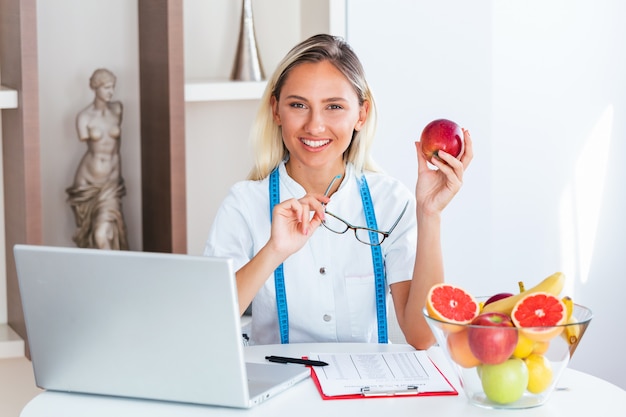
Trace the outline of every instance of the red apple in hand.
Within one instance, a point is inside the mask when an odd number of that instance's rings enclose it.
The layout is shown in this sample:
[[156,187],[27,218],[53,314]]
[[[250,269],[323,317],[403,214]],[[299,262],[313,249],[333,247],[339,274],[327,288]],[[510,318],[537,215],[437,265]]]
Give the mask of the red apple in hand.
[[512,321],[508,315],[496,312],[483,313],[475,317],[468,329],[468,341],[470,349],[474,356],[483,363],[493,365],[502,363],[508,359],[512,354],[517,344],[518,338],[517,330]]
[[422,133],[420,140],[423,154],[430,163],[433,157],[437,157],[439,150],[442,150],[457,158],[461,155],[464,149],[464,136],[461,127],[454,122],[446,119],[438,119],[427,124]]

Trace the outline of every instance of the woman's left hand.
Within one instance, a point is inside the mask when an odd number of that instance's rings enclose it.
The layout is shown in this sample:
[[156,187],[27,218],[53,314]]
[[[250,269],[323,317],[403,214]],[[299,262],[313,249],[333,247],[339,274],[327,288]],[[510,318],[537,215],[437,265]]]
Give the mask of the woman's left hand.
[[460,159],[458,159],[443,151],[439,151],[438,156],[442,159],[433,158],[432,164],[439,169],[432,169],[428,167],[428,162],[421,151],[421,142],[415,142],[418,160],[418,178],[416,188],[416,196],[418,208],[425,214],[433,213],[438,214],[443,210],[461,188],[463,181],[463,175],[470,163],[473,157],[473,148],[470,134],[468,130],[463,129],[464,137],[464,151]]

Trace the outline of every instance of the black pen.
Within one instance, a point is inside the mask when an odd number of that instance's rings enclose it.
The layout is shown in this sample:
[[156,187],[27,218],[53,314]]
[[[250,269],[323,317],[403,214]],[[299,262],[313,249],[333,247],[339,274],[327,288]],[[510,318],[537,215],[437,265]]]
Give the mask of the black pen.
[[288,363],[300,364],[308,366],[327,366],[328,363],[321,361],[304,359],[287,357],[277,356],[266,356],[265,359],[271,362],[287,364]]

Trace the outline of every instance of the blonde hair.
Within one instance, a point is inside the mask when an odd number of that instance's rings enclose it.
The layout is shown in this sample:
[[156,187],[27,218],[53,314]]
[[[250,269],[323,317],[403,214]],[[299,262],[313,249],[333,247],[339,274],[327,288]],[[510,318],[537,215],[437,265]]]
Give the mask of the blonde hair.
[[280,127],[274,121],[271,102],[272,97],[278,100],[283,86],[291,70],[299,64],[327,61],[334,65],[350,82],[358,96],[359,104],[369,103],[369,113],[360,131],[354,131],[351,143],[344,154],[344,161],[352,163],[358,173],[365,169],[377,171],[378,169],[370,154],[376,127],[376,107],[360,61],[350,46],[342,38],[324,34],[319,34],[309,38],[294,47],[280,62],[268,83],[261,100],[261,104],[252,127],[250,139],[252,143],[254,154],[254,165],[248,177],[251,180],[260,180],[268,176],[288,155],[288,151],[284,145]]

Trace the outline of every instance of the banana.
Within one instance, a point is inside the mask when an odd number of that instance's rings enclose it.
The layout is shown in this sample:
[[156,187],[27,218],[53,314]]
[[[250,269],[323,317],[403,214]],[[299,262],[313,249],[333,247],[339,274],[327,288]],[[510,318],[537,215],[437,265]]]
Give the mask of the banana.
[[573,301],[570,296],[566,296],[561,299],[566,306],[567,310],[567,319],[565,328],[562,334],[570,345],[576,344],[580,337],[580,325],[576,324],[578,320],[573,314],[573,309],[574,305]]
[[568,320],[567,324],[563,333],[562,334],[570,345],[575,345],[581,337],[581,327],[577,322],[576,317],[572,315]]
[[565,305],[566,306],[567,316],[566,318],[568,322],[572,316],[573,310],[573,303],[574,305],[572,298],[568,296],[566,296],[561,299]]
[[494,312],[498,312],[510,315],[515,304],[522,298],[530,294],[538,292],[545,292],[557,296],[559,295],[563,288],[565,283],[565,275],[561,272],[556,272],[549,276],[535,286],[523,291],[518,294],[504,298],[488,304],[483,307],[481,313]]

